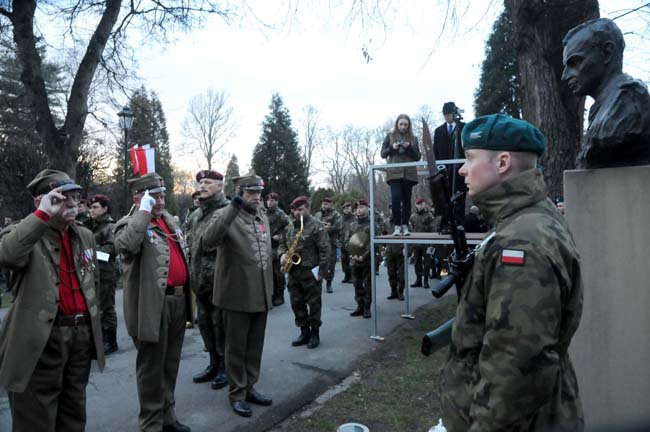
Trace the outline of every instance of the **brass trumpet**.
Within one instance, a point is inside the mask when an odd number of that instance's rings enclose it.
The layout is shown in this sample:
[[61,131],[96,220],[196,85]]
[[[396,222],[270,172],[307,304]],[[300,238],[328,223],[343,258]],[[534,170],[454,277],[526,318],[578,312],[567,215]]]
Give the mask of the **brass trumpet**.
[[304,227],[302,214],[300,220],[300,229],[288,249],[286,253],[286,259],[285,263],[281,267],[281,272],[288,273],[293,265],[298,265],[301,261],[301,257],[296,251],[299,243],[302,238],[303,231]]

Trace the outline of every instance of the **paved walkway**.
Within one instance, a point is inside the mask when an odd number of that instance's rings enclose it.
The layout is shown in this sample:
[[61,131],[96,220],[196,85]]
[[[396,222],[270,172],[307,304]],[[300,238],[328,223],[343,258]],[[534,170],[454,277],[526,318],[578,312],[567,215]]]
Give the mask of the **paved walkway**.
[[[189,329],[186,333],[176,391],[176,412],[180,421],[190,426],[194,432],[263,431],[290,415],[351,373],[355,362],[360,356],[376,348],[380,342],[371,339],[373,319],[353,318],[348,315],[355,307],[352,284],[341,284],[342,273],[337,269],[333,294],[323,293],[321,346],[311,351],[305,347],[291,348],[290,341],[298,334],[286,293],[286,303],[272,310],[269,314],[260,380],[256,386],[259,391],[273,397],[273,407],[253,407],[253,417],[246,419],[235,415],[229,407],[227,389],[211,390],[209,384],[192,384],[192,375],[205,369],[208,357],[204,351],[198,328]],[[122,314],[122,296],[120,290],[117,295],[119,324],[118,339],[120,351],[107,357],[106,369],[101,374],[93,368],[87,390],[88,432],[137,431],[138,403],[135,378],[135,349],[124,329]],[[378,294],[378,335],[388,336],[393,329],[405,320],[401,316],[405,311],[406,302],[385,299],[389,291],[385,267],[381,267],[380,274],[377,278]],[[409,292],[411,310],[435,302],[428,289],[411,288]],[[0,392],[0,431],[11,431],[11,421],[6,393]],[[414,280],[413,267],[410,266],[410,281]],[[1,309],[0,318],[6,313],[6,309]]]

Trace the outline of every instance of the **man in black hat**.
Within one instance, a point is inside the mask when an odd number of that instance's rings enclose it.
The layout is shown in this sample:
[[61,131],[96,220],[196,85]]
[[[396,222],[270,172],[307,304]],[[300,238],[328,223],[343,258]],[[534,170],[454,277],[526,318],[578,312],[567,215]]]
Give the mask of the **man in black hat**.
[[124,271],[124,318],[128,333],[133,339],[137,350],[136,365],[136,376],[140,406],[139,421],[140,431],[187,432],[191,430],[176,419],[174,393],[184,337],[186,321],[191,320],[189,278],[183,249],[181,245],[181,231],[170,214],[165,211],[165,187],[162,178],[153,171],[141,177],[129,180],[134,203],[138,210],[117,222],[115,229],[115,250],[121,254]]
[[203,240],[203,235],[216,211],[230,204],[223,191],[223,174],[213,170],[201,170],[196,175],[196,179],[199,185],[198,191],[200,195],[199,206],[190,216],[188,223],[188,237],[190,253],[190,273],[191,287],[196,297],[196,302],[198,310],[198,326],[203,340],[210,357],[210,363],[204,371],[193,376],[193,382],[198,383],[211,381],[211,388],[216,390],[224,387],[228,384],[224,368],[224,354],[225,338],[222,311],[213,304],[212,299],[217,251],[216,246],[207,246]]
[[0,267],[12,269],[12,290],[16,297],[0,327],[0,388],[6,388],[15,432],[48,432],[54,430],[84,432],[86,421],[86,391],[92,359],[97,359],[100,371],[104,364],[99,307],[97,303],[97,291],[99,287],[99,270],[95,256],[96,248],[93,233],[74,222],[81,189],[66,173],[45,168],[26,187],[33,197],[37,210],[18,223],[11,225],[0,232]]
[[88,199],[91,219],[91,228],[94,233],[97,246],[97,256],[100,272],[100,289],[99,294],[101,313],[101,318],[104,340],[104,353],[107,355],[119,350],[116,338],[117,324],[117,315],[115,309],[115,293],[116,289],[114,236],[113,231],[115,221],[110,217],[111,199],[105,195],[98,194]]

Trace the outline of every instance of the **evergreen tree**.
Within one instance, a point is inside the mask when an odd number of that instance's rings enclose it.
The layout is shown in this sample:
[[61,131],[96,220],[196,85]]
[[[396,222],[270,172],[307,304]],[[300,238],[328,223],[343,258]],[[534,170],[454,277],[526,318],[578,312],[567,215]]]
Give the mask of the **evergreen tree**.
[[512,23],[507,6],[495,22],[485,48],[485,58],[482,64],[481,77],[475,95],[474,109],[477,116],[495,113],[503,113],[521,119],[522,111],[520,97],[520,76],[516,54],[512,47]]
[[280,194],[280,200],[279,204],[282,208],[288,209],[290,201],[297,196],[307,194],[309,190],[309,183],[306,165],[299,148],[296,132],[292,128],[290,115],[279,94],[274,93],[269,107],[270,113],[266,116],[261,137],[253,152],[252,167],[258,175],[262,177],[266,183],[264,194],[275,192]]
[[231,197],[234,195],[235,191],[234,184],[232,178],[240,176],[238,161],[237,157],[233,154],[228,164],[226,169],[224,181],[225,181],[224,192],[226,196]]
[[[173,194],[174,186],[169,139],[166,127],[166,118],[160,100],[155,92],[148,91],[144,86],[134,92],[130,101],[130,107],[134,115],[133,127],[128,134],[128,146],[149,144],[155,151],[155,170],[163,179],[167,188],[166,201],[166,208],[171,214],[177,211]],[[123,176],[124,143],[121,139],[116,148],[119,162],[114,170],[116,186],[115,197],[122,197]],[[120,209],[119,214],[125,214],[129,209],[125,207],[126,201],[130,201],[129,196],[126,200],[117,198],[115,207]],[[130,156],[127,160],[127,178],[133,177]]]

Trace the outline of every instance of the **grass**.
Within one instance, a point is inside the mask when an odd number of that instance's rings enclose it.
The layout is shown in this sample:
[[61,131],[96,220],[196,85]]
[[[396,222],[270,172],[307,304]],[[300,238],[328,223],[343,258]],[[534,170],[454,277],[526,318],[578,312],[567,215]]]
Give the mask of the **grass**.
[[381,347],[359,361],[357,369],[358,380],[348,388],[323,404],[312,403],[271,430],[273,432],[334,432],[342,423],[357,422],[365,425],[373,432],[386,432],[427,431],[439,422],[440,410],[438,399],[438,374],[447,354],[446,348],[425,358],[419,351],[423,334],[443,323],[453,315],[456,304],[454,297],[450,296],[435,304],[417,310],[417,320],[408,321],[386,338]]

